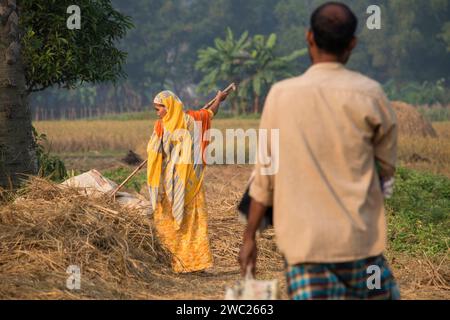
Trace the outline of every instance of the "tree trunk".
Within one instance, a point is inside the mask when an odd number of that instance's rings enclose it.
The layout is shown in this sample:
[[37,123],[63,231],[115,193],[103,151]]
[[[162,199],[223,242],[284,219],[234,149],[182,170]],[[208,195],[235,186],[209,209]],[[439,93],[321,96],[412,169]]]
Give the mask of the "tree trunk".
[[28,94],[26,90],[24,67],[21,55],[20,38],[18,27],[18,9],[16,5],[16,0],[0,0],[0,187],[9,188],[15,188],[19,186],[26,175],[31,175],[37,173],[37,164],[34,141],[32,132],[31,111],[28,104]]
[[258,114],[259,112],[260,97],[257,95],[255,95],[254,102],[254,114]]
[[233,115],[237,115],[238,111],[238,108],[237,97],[233,97],[231,100],[231,112]]

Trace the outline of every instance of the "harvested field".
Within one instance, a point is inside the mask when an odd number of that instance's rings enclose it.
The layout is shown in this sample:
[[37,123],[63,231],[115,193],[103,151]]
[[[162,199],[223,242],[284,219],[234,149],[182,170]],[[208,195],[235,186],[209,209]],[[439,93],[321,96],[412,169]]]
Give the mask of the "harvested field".
[[[106,199],[90,199],[74,190],[62,191],[46,181],[35,180],[17,196],[22,198],[14,204],[8,193],[0,194],[5,204],[0,207],[0,299],[223,299],[225,287],[241,278],[237,258],[244,226],[238,219],[235,207],[243,192],[252,168],[248,166],[211,166],[206,170],[205,187],[209,216],[210,236],[215,265],[206,273],[183,275],[172,274],[169,265],[170,257],[158,242],[150,218],[112,204]],[[134,167],[121,162],[131,149],[144,158],[146,144],[151,133],[152,123],[144,120],[122,121],[68,121],[35,123],[38,131],[48,134],[52,152],[62,157],[70,171],[83,172],[95,168],[102,172],[110,172],[120,180]],[[450,275],[449,250],[445,251],[445,240],[450,236],[445,231],[446,221],[441,212],[426,210],[422,213],[445,224],[438,225],[444,238],[432,235],[442,240],[437,255],[427,255],[420,250],[401,252],[397,250],[403,236],[411,241],[405,245],[415,248],[415,243],[429,234],[422,221],[416,221],[405,210],[403,220],[397,220],[397,212],[389,211],[389,221],[398,225],[391,225],[390,244],[387,255],[400,286],[402,297],[406,299],[450,299]],[[437,137],[418,135],[401,135],[399,142],[399,158],[401,166],[417,170],[442,174],[450,178],[450,122],[432,123]],[[286,298],[282,256],[277,251],[273,231],[268,230],[259,239],[258,279],[280,279],[282,298]],[[256,128],[259,120],[216,119],[213,127],[223,130],[227,128]],[[66,288],[67,267],[73,264],[81,267],[81,291],[71,291]],[[415,188],[397,202],[397,206],[410,202],[406,196],[414,196]],[[402,230],[415,230],[421,236],[404,234]],[[142,183],[142,176],[134,182]]]
[[450,178],[450,122],[440,122],[438,123],[434,123],[433,126],[438,136],[438,138],[414,136],[399,136],[399,144],[398,157],[401,165],[411,168],[445,175]]
[[[88,121],[81,120],[79,121],[47,121],[35,123],[36,129],[40,132],[46,133],[49,138],[49,148],[52,152],[63,153],[109,152],[114,151],[128,152],[128,150],[133,150],[139,154],[145,154],[148,141],[152,133],[154,122],[145,120],[119,121],[109,120],[104,121],[100,120]],[[219,119],[214,121],[214,128],[222,130],[229,128],[240,128],[244,129],[253,128],[257,128],[259,124],[259,120]]]
[[[158,243],[152,228],[151,219],[131,211],[126,211],[104,199],[93,201],[73,190],[61,191],[45,181],[35,180],[24,194],[24,199],[16,204],[9,204],[0,208],[0,240],[2,244],[0,252],[1,279],[0,298],[39,299],[222,299],[225,287],[240,279],[237,259],[243,228],[237,217],[235,208],[252,168],[248,166],[212,166],[207,171],[205,190],[207,195],[211,242],[215,266],[205,274],[176,275],[170,271],[168,256]],[[441,257],[411,256],[388,251],[388,257],[400,286],[403,299],[450,299],[450,266],[447,254]],[[286,298],[282,256],[276,250],[273,231],[269,230],[262,234],[259,241],[258,277],[262,279],[280,279],[282,298]],[[82,264],[82,287],[80,292],[65,289],[67,275],[66,268],[71,264]]]
[[[126,155],[129,150],[133,150],[141,156],[145,157],[146,148],[151,132],[152,123],[144,120],[137,121],[74,121],[40,122],[35,124],[39,132],[45,132],[48,136],[51,151],[63,156],[72,170],[86,171],[100,164],[100,168],[107,168],[116,165],[120,165],[119,161]],[[425,170],[450,176],[450,122],[439,122],[432,125],[438,136],[437,138],[425,137],[414,135],[399,135],[399,159],[402,165],[416,169]],[[214,121],[214,127],[223,130],[227,128],[257,128],[258,120],[219,119]]]

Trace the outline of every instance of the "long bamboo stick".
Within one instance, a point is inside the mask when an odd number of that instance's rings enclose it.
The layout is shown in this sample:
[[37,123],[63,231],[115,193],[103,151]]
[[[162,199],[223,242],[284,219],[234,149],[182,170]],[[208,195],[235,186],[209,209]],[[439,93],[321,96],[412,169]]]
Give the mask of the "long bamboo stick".
[[[236,89],[236,85],[235,83],[231,83],[227,88],[223,90],[223,92],[228,94],[232,91],[235,91]],[[208,109],[213,105],[216,100],[216,98],[213,99],[205,105],[202,109]]]
[[113,192],[111,195],[111,196],[115,201],[115,197],[119,190],[140,171],[143,167],[147,164],[148,160],[145,160],[120,184]]

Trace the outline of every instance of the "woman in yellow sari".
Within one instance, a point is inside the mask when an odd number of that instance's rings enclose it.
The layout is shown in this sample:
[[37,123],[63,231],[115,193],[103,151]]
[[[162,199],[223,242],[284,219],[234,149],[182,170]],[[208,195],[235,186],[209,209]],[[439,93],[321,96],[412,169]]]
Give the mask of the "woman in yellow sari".
[[205,166],[204,151],[208,143],[205,133],[210,128],[211,120],[218,110],[220,104],[226,97],[226,93],[219,92],[213,105],[208,110],[190,111],[184,112],[181,100],[173,93],[169,91],[163,91],[154,98],[154,105],[160,119],[155,125],[154,131],[147,148],[148,156],[148,166],[147,171],[150,200],[153,209],[154,221],[158,236],[164,245],[173,255],[173,270],[178,273],[184,273],[202,271],[212,267],[213,261],[209,243],[207,217],[203,187],[204,170]]

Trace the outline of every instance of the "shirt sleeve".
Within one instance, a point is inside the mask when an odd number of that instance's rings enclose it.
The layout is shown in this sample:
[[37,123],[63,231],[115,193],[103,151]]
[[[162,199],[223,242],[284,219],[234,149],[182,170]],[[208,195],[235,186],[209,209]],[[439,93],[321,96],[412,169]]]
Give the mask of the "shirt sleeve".
[[377,100],[377,104],[379,112],[379,122],[376,128],[373,141],[375,157],[380,176],[386,180],[394,176],[396,168],[397,154],[397,143],[398,133],[397,118],[395,112],[386,96],[383,92]]
[[195,121],[202,121],[211,120],[214,118],[214,114],[211,110],[207,109],[203,109],[199,110],[190,110],[186,113],[193,117]]
[[210,119],[211,121],[214,117],[214,112],[209,109],[206,109],[210,117]]
[[266,130],[267,141],[263,141],[260,136],[258,145],[258,149],[256,157],[256,164],[252,176],[249,193],[250,197],[256,201],[268,207],[273,206],[273,194],[274,186],[273,188],[274,175],[265,173],[266,166],[261,162],[260,152],[263,147],[264,152],[272,161],[274,156],[271,152],[272,148],[271,133],[271,129],[277,129],[273,127],[271,114],[274,107],[275,109],[275,93],[272,87],[266,99],[260,123],[260,130]]

